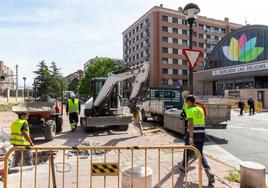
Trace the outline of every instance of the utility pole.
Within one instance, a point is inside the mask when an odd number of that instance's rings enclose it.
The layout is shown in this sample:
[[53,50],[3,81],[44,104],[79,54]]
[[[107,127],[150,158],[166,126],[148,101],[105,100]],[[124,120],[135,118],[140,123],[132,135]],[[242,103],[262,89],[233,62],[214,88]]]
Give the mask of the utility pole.
[[18,65],[16,65],[16,88],[15,93],[16,97],[16,101],[17,103],[18,91]]

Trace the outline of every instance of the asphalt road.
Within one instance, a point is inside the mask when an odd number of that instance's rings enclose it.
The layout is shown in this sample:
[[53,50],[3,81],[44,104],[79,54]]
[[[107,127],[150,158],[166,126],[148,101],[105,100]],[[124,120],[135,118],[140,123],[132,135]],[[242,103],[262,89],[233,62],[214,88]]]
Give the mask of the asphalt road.
[[243,161],[248,160],[246,161],[251,161],[258,162],[266,166],[266,169],[268,169],[268,113],[262,113],[251,116],[247,113],[243,116],[239,116],[237,112],[232,111],[231,121],[229,122],[226,130],[211,130],[207,129],[207,134],[214,142],[222,147],[227,151]]

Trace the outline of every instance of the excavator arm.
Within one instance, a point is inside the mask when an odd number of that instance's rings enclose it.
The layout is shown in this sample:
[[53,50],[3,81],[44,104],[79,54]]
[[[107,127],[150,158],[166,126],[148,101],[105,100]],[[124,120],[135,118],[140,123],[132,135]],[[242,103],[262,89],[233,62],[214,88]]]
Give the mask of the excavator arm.
[[132,89],[131,94],[129,100],[129,107],[135,106],[137,103],[142,97],[144,93],[144,90],[148,90],[144,87],[148,85],[147,84],[149,75],[149,61],[148,63],[147,61],[140,64],[134,65],[125,70],[121,71],[118,73],[109,73],[108,77],[95,100],[91,99],[90,100],[86,102],[85,108],[90,109],[98,108],[100,106],[106,101],[109,100],[110,95],[117,83],[122,81],[129,80],[135,80],[132,84]]

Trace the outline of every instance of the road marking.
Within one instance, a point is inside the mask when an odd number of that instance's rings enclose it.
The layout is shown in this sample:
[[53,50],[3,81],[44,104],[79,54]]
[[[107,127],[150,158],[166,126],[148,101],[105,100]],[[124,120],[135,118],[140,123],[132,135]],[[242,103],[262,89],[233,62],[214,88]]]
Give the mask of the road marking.
[[229,128],[242,128],[244,127],[238,126],[226,126]]
[[268,129],[260,128],[250,128],[251,130],[264,131],[268,131]]

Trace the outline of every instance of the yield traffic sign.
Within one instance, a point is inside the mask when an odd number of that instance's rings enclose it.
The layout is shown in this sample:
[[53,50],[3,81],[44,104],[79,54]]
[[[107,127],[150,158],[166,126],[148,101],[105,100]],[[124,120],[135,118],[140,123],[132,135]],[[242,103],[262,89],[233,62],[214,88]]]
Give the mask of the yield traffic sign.
[[188,65],[191,70],[193,70],[196,65],[201,54],[201,51],[199,50],[187,49],[183,49],[183,52],[187,59]]

